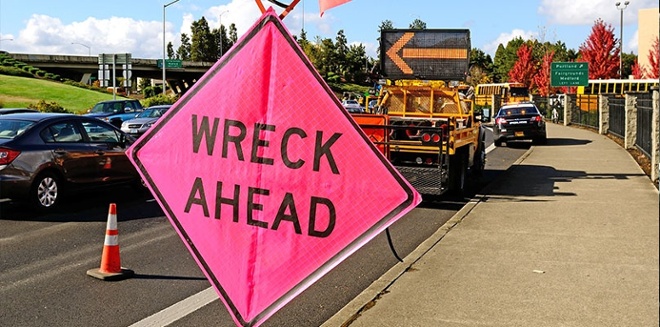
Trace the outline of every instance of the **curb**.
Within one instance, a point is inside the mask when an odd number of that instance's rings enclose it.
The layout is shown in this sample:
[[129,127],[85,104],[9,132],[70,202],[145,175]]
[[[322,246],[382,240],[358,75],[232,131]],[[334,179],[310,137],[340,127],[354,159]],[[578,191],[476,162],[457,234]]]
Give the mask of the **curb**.
[[[319,327],[349,326],[354,321],[359,318],[361,314],[375,305],[378,300],[382,295],[387,293],[388,288],[394,283],[427,253],[433,249],[444,237],[449,231],[455,227],[481,202],[486,198],[486,195],[480,193],[471,198],[467,203],[432,235],[408,255],[379,278],[328,320]],[[503,173],[492,181],[482,189],[482,193],[486,193],[508,175],[510,171],[523,162],[531,153],[535,146],[532,146]]]

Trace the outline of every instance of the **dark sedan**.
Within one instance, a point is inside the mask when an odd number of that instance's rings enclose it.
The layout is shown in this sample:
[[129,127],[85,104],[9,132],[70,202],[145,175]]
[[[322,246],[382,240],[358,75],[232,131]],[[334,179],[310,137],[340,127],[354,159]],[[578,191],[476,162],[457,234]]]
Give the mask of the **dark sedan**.
[[532,140],[534,144],[547,144],[546,123],[542,114],[534,103],[516,103],[502,106],[495,117],[495,121],[493,129],[495,146],[501,146],[502,142],[506,142],[512,140]]
[[26,108],[0,108],[0,115],[10,114],[17,113],[21,113],[38,112],[37,110]]
[[55,208],[61,201],[63,196],[70,192],[113,184],[130,183],[140,188],[142,184],[137,171],[128,159],[125,151],[134,139],[110,124],[95,118],[70,114],[48,113],[18,113],[0,116],[0,202],[27,200],[42,210]]

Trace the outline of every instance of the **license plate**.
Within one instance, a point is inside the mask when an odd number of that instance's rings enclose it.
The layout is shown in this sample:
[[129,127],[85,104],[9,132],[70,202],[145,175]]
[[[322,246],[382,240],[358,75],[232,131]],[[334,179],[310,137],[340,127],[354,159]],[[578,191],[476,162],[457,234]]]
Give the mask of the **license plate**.
[[521,131],[517,131],[513,134],[517,137],[521,137],[524,136],[524,132]]
[[130,132],[128,133],[133,134],[137,134],[138,132],[138,130],[136,129],[130,129]]

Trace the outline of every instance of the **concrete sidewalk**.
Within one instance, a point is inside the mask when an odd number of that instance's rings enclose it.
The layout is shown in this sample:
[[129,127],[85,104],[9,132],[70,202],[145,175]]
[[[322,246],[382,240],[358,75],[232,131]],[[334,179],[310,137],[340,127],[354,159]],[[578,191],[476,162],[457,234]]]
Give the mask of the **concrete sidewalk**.
[[548,124],[549,145],[533,147],[513,166],[467,205],[429,239],[322,326],[594,326],[659,326],[659,197],[656,189],[628,152],[606,137],[588,130]]

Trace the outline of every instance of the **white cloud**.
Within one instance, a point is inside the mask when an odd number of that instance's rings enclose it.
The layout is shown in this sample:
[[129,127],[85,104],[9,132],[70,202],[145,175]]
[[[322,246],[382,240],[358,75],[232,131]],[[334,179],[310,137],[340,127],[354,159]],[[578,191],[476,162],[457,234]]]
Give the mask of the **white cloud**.
[[[548,18],[548,23],[552,25],[584,25],[591,26],[599,18],[605,22],[616,26],[620,26],[620,20],[621,12],[616,5],[617,1],[623,3],[626,1],[602,0],[541,0],[538,10],[538,13]],[[658,8],[658,0],[632,0],[623,12],[624,14],[624,23],[628,25],[637,24],[638,10],[648,8]]]
[[501,44],[505,46],[510,41],[516,38],[522,38],[523,40],[527,40],[536,39],[539,33],[536,32],[526,31],[519,29],[515,29],[508,33],[501,33],[496,40],[490,43],[485,45],[481,48],[485,53],[489,54],[493,57],[499,45]]
[[[162,22],[152,21],[137,21],[130,18],[112,17],[108,19],[98,19],[90,17],[80,22],[74,22],[65,26],[59,19],[44,15],[32,15],[12,45],[16,52],[27,51],[34,53],[53,53],[85,55],[89,51],[93,56],[102,53],[132,53],[134,57],[158,58],[162,52]],[[168,38],[174,38],[173,33],[168,33]]]

